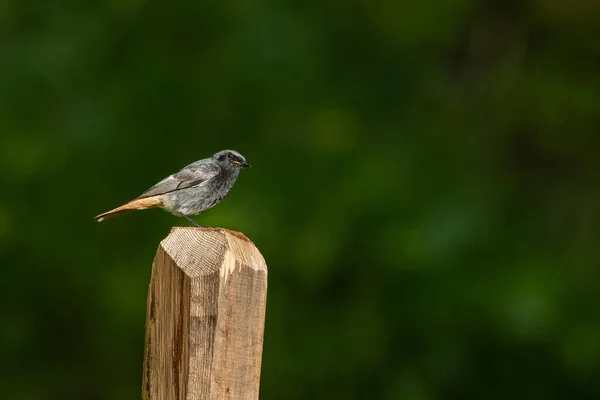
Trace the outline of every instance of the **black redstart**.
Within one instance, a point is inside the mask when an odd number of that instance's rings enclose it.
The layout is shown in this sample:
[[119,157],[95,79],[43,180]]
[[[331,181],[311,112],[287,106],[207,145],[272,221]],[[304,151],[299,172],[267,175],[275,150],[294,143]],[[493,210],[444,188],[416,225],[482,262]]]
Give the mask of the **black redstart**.
[[218,204],[229,192],[242,169],[250,166],[241,154],[232,150],[223,150],[208,158],[197,161],[185,167],[178,172],[164,179],[133,200],[124,205],[94,217],[97,222],[133,210],[141,210],[159,207],[175,215],[184,217],[195,226],[200,226],[188,216],[198,214]]

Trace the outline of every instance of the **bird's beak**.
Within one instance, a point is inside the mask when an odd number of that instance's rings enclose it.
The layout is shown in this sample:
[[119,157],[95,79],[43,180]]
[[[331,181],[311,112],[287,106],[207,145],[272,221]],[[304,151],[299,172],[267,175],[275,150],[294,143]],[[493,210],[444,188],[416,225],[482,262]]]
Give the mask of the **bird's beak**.
[[233,160],[232,163],[241,166],[243,168],[250,168],[251,166],[251,165],[245,162],[241,162],[236,160]]

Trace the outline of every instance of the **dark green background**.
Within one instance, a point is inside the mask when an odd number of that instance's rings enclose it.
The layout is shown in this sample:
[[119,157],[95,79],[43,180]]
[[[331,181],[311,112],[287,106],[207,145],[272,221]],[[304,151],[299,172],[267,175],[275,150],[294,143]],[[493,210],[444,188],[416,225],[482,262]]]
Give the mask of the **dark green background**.
[[159,180],[187,164],[227,147],[241,151],[255,168],[244,172],[227,200],[197,219],[201,224],[241,230],[256,243],[269,264],[269,289],[261,390],[261,399],[600,399],[600,134],[600,3],[582,0],[486,1],[171,1],[145,0],[65,1],[4,0],[0,4],[0,366],[0,398],[10,400],[51,399],[134,399],[140,397],[147,284],[156,247],[173,226],[187,223],[158,210],[136,213],[98,224],[91,217],[133,198]]

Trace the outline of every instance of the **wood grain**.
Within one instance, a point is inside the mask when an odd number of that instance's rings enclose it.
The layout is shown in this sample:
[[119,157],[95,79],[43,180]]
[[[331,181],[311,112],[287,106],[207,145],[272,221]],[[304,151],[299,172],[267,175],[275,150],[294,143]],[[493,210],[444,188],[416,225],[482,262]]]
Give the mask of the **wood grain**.
[[146,400],[258,399],[267,287],[267,268],[263,257],[250,240],[240,233],[219,228],[176,228],[161,242],[154,260],[147,304],[145,352],[142,397]]

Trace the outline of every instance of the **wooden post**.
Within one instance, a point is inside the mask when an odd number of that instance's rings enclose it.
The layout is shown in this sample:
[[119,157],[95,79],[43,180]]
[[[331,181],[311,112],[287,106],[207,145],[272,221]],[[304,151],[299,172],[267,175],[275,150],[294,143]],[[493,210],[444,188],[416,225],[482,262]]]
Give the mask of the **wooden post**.
[[154,260],[147,304],[144,371],[142,396],[144,400],[196,400],[212,399],[249,400],[258,399],[267,285],[267,267],[263,257],[251,241],[241,233],[222,229],[177,227],[161,242]]

